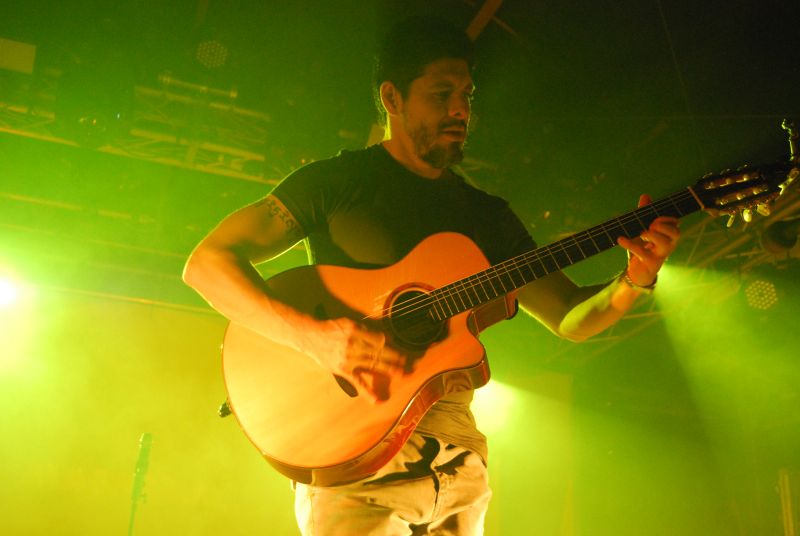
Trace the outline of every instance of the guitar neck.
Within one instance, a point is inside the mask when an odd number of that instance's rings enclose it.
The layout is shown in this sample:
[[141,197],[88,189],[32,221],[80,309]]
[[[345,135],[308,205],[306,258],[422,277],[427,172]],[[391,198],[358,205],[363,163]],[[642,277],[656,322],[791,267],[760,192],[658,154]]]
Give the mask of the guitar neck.
[[670,196],[548,245],[526,252],[471,276],[437,289],[430,294],[430,311],[436,320],[443,320],[501,297],[535,280],[591,257],[616,246],[618,237],[634,238],[640,235],[658,216],[682,217],[695,212],[703,208],[689,187]]

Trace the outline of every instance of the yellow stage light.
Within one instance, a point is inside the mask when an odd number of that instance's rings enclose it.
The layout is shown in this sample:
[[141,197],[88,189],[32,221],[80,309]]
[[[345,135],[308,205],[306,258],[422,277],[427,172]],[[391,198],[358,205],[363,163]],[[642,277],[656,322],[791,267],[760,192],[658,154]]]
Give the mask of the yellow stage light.
[[7,307],[12,305],[17,301],[19,294],[18,286],[10,280],[6,279],[0,279],[0,307]]

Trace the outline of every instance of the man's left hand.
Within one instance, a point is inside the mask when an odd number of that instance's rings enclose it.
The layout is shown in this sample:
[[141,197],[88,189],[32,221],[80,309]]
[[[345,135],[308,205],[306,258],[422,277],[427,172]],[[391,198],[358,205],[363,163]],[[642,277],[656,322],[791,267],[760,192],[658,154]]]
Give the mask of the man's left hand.
[[[628,260],[627,273],[633,283],[643,287],[651,286],[655,282],[657,274],[668,257],[675,249],[680,238],[679,219],[672,217],[658,216],[639,237],[632,240],[621,236],[618,240],[619,245],[628,251]],[[644,207],[652,202],[649,195],[644,194],[640,197],[638,207]]]

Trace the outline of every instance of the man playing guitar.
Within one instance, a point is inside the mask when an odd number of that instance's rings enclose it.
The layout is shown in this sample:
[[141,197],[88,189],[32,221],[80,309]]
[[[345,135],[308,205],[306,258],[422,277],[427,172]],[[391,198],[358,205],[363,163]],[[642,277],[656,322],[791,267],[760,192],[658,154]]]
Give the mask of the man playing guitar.
[[[227,318],[265,338],[305,355],[311,362],[332,374],[376,408],[392,398],[393,387],[415,367],[411,351],[372,324],[349,317],[308,313],[275,296],[253,265],[274,258],[304,239],[313,263],[368,269],[395,265],[425,238],[440,232],[455,232],[469,237],[492,265],[536,247],[533,241],[505,201],[471,187],[450,168],[461,161],[468,131],[474,87],[472,76],[472,44],[464,33],[437,19],[412,18],[394,27],[377,56],[373,90],[387,131],[382,143],[308,165],[291,174],[265,198],[228,216],[196,247],[185,267],[184,280]],[[335,486],[296,482],[296,515],[303,535],[338,535],[481,534],[490,492],[487,481],[485,438],[477,429],[469,409],[471,389],[447,393],[427,410],[399,451],[374,474]],[[619,237],[618,244],[629,252],[629,261],[623,275],[607,284],[580,287],[558,270],[525,285],[512,295],[523,309],[559,337],[581,341],[615,324],[641,294],[654,288],[657,273],[680,239],[677,219],[664,216],[656,218],[638,238]],[[641,196],[639,206],[649,204],[649,197]],[[313,410],[298,403],[298,413]]]

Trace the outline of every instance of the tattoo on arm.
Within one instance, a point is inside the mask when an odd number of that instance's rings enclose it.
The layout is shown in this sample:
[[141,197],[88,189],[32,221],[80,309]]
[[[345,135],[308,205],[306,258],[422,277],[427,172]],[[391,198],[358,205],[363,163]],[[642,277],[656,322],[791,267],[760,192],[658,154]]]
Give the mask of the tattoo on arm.
[[285,208],[277,203],[274,198],[268,196],[258,202],[256,205],[266,204],[270,216],[279,218],[283,222],[287,232],[287,236],[294,240],[301,240],[304,236],[303,232],[296,220]]

